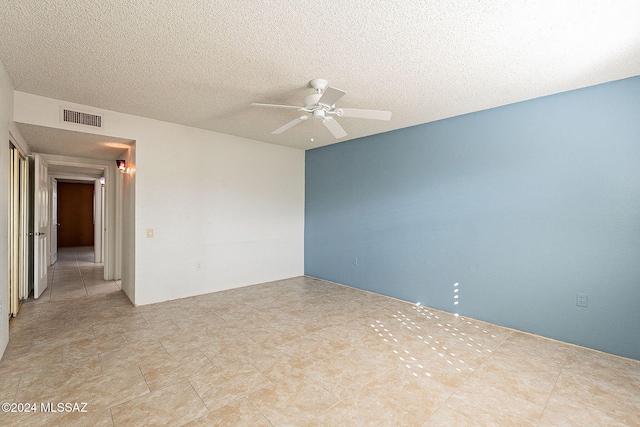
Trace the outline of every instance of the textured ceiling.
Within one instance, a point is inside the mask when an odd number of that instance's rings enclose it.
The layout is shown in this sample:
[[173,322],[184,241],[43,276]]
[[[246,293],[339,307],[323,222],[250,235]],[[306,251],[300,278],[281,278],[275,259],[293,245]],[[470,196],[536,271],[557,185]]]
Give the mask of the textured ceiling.
[[251,107],[252,102],[301,105],[304,96],[312,92],[306,83],[313,78],[323,78],[348,93],[337,104],[342,107],[390,110],[394,114],[389,122],[350,118],[338,119],[348,134],[342,141],[640,74],[640,0],[522,0],[434,1],[421,0],[319,1],[183,0],[178,2],[139,0],[5,0],[0,3],[0,55],[16,90],[304,149],[337,142],[318,121],[308,120],[277,136],[269,133],[301,114],[294,110]]
[[92,134],[18,123],[16,125],[20,133],[27,142],[32,152],[45,154],[60,155],[89,159],[110,160],[121,159],[128,148],[132,141],[124,139]]

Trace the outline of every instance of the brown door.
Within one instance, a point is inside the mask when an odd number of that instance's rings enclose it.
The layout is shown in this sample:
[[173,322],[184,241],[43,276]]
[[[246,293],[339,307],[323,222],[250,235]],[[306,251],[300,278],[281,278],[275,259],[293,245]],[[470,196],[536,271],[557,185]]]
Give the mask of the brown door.
[[57,190],[58,194],[57,200],[58,204],[58,247],[94,246],[93,206],[94,190],[94,183],[78,183],[58,182]]

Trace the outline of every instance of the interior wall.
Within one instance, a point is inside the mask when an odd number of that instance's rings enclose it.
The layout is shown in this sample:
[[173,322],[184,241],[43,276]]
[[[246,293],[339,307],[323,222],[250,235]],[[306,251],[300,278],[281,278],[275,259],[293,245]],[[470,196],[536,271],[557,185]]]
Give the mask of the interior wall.
[[[305,273],[451,312],[631,358],[640,359],[640,343],[636,332],[640,327],[640,220],[640,77],[618,81],[311,150],[306,152]],[[577,306],[577,294],[587,294],[587,308]]]
[[[14,91],[9,77],[3,65],[0,61],[0,141],[2,141],[0,148],[0,190],[0,279],[0,284],[6,285],[6,278],[8,278],[8,249],[9,245],[8,236],[8,230],[9,224],[8,219],[9,183],[8,179],[9,163],[9,124],[13,122],[13,113]],[[8,315],[9,311],[8,302],[8,289],[0,289],[0,357],[1,357],[8,343],[9,335],[9,330]]]
[[135,301],[135,263],[130,261],[135,259],[135,239],[136,235],[135,224],[135,206],[136,148],[135,142],[128,150],[124,158],[130,169],[128,173],[123,175],[122,188],[122,196],[123,200],[122,207],[123,216],[121,241],[122,243],[121,286],[122,289],[131,301]]
[[57,238],[59,247],[94,246],[94,223],[93,219],[94,193],[94,183],[80,183],[58,182],[58,234]]
[[[144,304],[303,275],[304,215],[304,151],[183,127],[167,137],[156,137],[153,141],[136,139],[135,205],[136,251],[136,303]],[[153,238],[147,237],[147,230],[153,230]]]
[[[302,275],[304,270],[304,151],[218,133],[66,102],[15,91],[15,122],[73,130],[79,130],[76,125],[59,123],[59,109],[61,105],[83,111],[89,110],[103,115],[104,128],[97,130],[81,130],[135,140],[135,199],[133,208],[123,213],[131,216],[135,211],[134,235],[122,236],[133,241],[123,244],[122,249],[134,247],[135,255],[121,262],[135,263],[134,304],[145,304]],[[147,238],[147,230],[153,230],[154,238]]]

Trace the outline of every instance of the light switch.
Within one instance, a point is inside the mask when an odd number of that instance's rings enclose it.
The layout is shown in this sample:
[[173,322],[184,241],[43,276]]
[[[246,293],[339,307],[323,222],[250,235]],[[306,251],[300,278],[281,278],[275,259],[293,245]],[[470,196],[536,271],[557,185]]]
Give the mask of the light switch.
[[152,238],[154,237],[154,233],[153,229],[147,229],[147,238]]

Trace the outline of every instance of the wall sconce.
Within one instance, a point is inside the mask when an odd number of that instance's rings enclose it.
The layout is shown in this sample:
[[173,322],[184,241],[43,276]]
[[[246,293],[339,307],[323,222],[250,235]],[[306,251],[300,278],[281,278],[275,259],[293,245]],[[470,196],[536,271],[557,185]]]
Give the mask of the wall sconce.
[[117,168],[121,173],[125,173],[126,171],[126,164],[125,160],[116,160],[116,164]]
[[104,187],[106,182],[106,181],[105,177],[100,177],[99,181],[101,186]]

